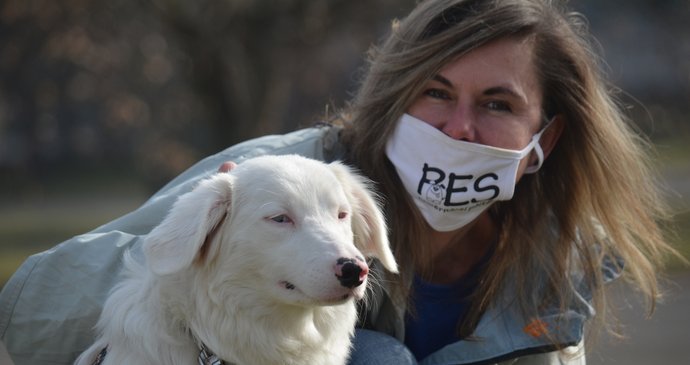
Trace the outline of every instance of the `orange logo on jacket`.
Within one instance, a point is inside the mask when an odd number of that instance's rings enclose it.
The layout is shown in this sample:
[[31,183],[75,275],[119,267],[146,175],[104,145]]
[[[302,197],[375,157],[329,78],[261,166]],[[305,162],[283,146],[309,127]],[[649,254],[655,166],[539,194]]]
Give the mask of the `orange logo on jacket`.
[[539,319],[534,319],[527,325],[523,329],[523,331],[534,338],[538,338],[546,334],[549,332],[547,323]]

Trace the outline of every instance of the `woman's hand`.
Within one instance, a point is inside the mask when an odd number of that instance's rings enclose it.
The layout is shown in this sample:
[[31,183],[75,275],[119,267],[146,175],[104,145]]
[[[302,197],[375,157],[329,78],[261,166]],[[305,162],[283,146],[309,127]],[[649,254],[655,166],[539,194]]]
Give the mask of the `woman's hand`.
[[219,166],[218,172],[228,172],[235,168],[237,165],[235,162],[231,161],[226,161]]

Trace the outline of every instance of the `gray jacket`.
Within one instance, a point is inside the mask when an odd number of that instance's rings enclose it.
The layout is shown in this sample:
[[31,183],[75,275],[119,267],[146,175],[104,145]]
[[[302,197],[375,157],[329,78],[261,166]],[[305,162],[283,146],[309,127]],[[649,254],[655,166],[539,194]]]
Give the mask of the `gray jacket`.
[[[49,250],[30,257],[20,267],[0,293],[0,337],[16,365],[71,364],[81,351],[90,345],[95,335],[93,328],[109,291],[120,278],[123,252],[131,248],[136,255],[140,253],[141,238],[162,220],[177,197],[190,190],[199,180],[216,172],[221,163],[230,160],[240,163],[247,158],[267,154],[297,154],[325,161],[331,161],[342,157],[342,148],[338,140],[339,129],[330,127],[315,127],[280,136],[267,136],[236,145],[201,161],[171,181],[138,209],[90,232],[70,239]],[[584,356],[565,359],[564,353],[582,353],[583,326],[587,318],[593,314],[585,296],[566,311],[546,311],[541,317],[525,321],[516,308],[507,301],[494,306],[482,318],[475,334],[480,341],[462,341],[449,345],[431,356],[422,364],[517,364],[526,365],[549,364],[584,364]],[[370,301],[380,305],[367,309],[367,322],[372,327],[400,338],[404,336],[403,316],[405,307],[392,303],[385,287],[379,287],[371,294],[377,297]],[[563,344],[570,347],[565,352],[555,352],[549,341],[550,336],[555,336]]]

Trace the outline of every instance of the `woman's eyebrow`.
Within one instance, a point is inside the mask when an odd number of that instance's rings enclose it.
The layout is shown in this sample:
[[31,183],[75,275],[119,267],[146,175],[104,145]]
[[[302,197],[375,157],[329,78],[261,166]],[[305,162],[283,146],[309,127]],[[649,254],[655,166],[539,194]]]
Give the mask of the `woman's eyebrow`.
[[444,77],[439,74],[435,74],[432,79],[435,81],[439,82],[448,87],[452,89],[453,85],[451,81]]
[[511,88],[502,86],[495,86],[497,87],[492,87],[485,90],[483,94],[488,96],[499,95],[505,95],[522,100],[522,101],[526,101],[526,98],[520,93],[516,91]]

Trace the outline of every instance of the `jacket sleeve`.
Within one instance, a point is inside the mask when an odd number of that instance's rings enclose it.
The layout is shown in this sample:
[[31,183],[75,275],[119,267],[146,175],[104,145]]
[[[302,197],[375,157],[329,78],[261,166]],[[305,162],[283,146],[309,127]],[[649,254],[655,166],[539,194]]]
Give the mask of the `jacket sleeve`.
[[123,251],[131,249],[134,255],[140,255],[141,238],[161,222],[178,196],[190,190],[201,179],[217,172],[221,163],[230,160],[240,163],[247,158],[268,154],[298,154],[317,159],[326,159],[324,141],[332,140],[333,128],[309,128],[281,136],[267,136],[234,146],[201,161],[170,182],[135,211],[95,229],[91,232],[70,239],[49,250],[32,256],[24,262],[0,292],[0,339],[5,345],[16,365],[71,364],[81,351],[90,345],[95,338],[94,326],[100,314],[102,305],[114,284],[120,279]]

